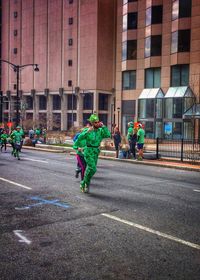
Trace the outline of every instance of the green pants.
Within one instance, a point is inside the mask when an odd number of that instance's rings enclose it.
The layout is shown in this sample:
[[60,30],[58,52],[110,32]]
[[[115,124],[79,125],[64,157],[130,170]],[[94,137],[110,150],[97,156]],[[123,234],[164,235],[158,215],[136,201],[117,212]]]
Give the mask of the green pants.
[[90,184],[91,179],[96,172],[96,168],[99,154],[100,152],[99,148],[96,148],[88,147],[84,149],[84,158],[86,162],[86,169],[83,181],[88,185]]

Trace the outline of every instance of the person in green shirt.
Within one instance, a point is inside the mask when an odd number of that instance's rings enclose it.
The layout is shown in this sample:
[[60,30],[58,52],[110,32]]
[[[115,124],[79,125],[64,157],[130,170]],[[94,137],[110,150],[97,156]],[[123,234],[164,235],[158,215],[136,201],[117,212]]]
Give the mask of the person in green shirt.
[[142,124],[140,124],[138,125],[137,140],[138,156],[138,160],[143,160],[143,148],[144,144],[145,132],[143,128],[142,129]]
[[4,146],[4,149],[6,153],[6,148],[8,147],[6,147],[8,135],[7,136],[6,130],[3,130],[3,132],[0,137],[1,139],[1,153]]
[[73,147],[76,149],[81,146],[81,142],[85,140],[84,154],[84,158],[86,162],[86,169],[83,180],[81,181],[80,186],[81,191],[87,193],[89,192],[89,188],[90,182],[97,169],[96,169],[98,158],[100,152],[100,148],[99,147],[101,142],[104,138],[108,138],[111,136],[110,132],[106,126],[101,122],[100,122],[98,117],[96,114],[92,114],[88,120],[90,122],[91,126],[87,128],[84,129],[80,134]]
[[21,128],[22,127],[18,126],[17,125],[16,130],[13,131],[11,135],[12,140],[13,138],[14,149],[14,153],[13,153],[15,157],[19,160],[20,160],[19,154],[21,146],[22,137]]

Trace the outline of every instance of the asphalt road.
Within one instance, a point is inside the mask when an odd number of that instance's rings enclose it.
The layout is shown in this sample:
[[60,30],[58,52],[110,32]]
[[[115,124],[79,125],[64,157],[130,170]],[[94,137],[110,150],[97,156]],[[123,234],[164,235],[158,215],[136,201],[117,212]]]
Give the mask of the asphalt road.
[[62,279],[112,280],[135,279],[160,280],[165,279],[184,280],[191,280],[200,279],[200,172],[194,172],[126,163],[121,161],[98,160],[98,170],[92,181],[90,194],[81,194],[79,188],[79,180],[74,177],[76,163],[74,156],[23,150],[20,162],[12,157],[9,152],[0,154],[0,280]]

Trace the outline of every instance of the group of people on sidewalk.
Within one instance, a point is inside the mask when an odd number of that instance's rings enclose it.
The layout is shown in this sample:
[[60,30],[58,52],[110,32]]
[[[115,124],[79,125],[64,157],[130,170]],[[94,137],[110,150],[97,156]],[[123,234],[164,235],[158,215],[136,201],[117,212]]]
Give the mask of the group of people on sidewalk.
[[24,132],[24,130],[19,126],[16,127],[16,128],[10,131],[10,132],[5,129],[1,129],[0,134],[0,139],[1,151],[2,153],[4,149],[5,153],[7,149],[7,143],[10,143],[12,147],[12,151],[11,154],[19,160],[20,160],[20,158],[19,154],[21,150],[23,142]]
[[[144,146],[145,132],[142,126],[142,124],[138,123],[138,127],[134,127],[134,123],[129,121],[128,126],[128,131],[127,136],[122,136],[120,132],[118,127],[116,126],[112,135],[113,137],[116,153],[116,158],[122,158],[120,159],[127,158],[131,158],[131,157],[136,160],[143,160],[143,150]],[[138,157],[136,157],[136,148],[138,151]]]
[[[73,148],[76,150],[77,166],[75,174],[75,177],[78,178],[80,172],[81,176],[80,188],[81,192],[88,193],[89,191],[90,183],[93,176],[96,172],[97,168],[96,169],[99,154],[101,141],[105,138],[110,138],[111,134],[107,127],[101,122],[96,114],[92,114],[88,120],[87,126],[82,129],[82,131],[75,135]],[[128,125],[128,132],[127,137],[121,136],[118,126],[115,126],[114,131],[112,135],[114,142],[116,153],[116,157],[122,158],[120,154],[126,152],[126,157],[130,157],[132,153],[134,159],[136,159],[136,144],[138,151],[138,160],[143,160],[143,149],[145,133],[143,127],[142,129],[142,124],[138,124],[138,128],[134,127],[134,123],[130,122]]]

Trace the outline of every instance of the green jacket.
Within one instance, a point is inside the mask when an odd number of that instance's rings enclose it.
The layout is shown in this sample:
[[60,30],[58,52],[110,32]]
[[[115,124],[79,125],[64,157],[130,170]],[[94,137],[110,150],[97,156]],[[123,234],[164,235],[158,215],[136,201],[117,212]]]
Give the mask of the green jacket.
[[132,135],[133,135],[134,131],[133,132],[134,128],[131,126],[128,128],[127,138],[129,141]]
[[142,128],[139,128],[138,133],[137,131],[138,143],[140,144],[144,144],[145,132]]
[[[108,138],[111,136],[110,132],[106,126],[104,126],[102,127],[97,129],[91,130],[93,131],[88,132],[88,128],[86,128],[82,131],[78,137],[78,139],[76,140],[74,145],[73,148],[76,149],[76,147],[82,147],[80,146],[84,143],[85,147],[90,147],[99,148],[101,142],[104,138]],[[84,140],[85,142],[83,142]]]
[[4,134],[1,134],[1,141],[3,144],[7,143],[7,141],[8,135],[6,133],[2,133]]
[[13,131],[11,135],[11,139],[13,139],[13,143],[21,142],[22,138],[22,135],[20,131]]

